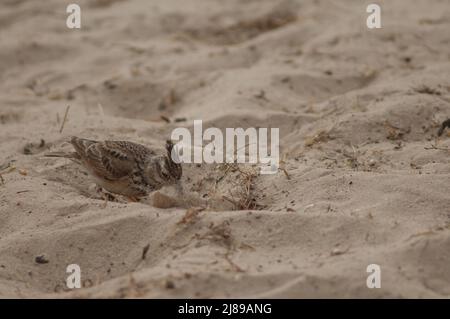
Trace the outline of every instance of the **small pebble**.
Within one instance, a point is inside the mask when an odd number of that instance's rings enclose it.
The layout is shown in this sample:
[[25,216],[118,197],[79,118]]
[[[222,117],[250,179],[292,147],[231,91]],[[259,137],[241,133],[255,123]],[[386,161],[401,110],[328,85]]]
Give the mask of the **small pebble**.
[[45,255],[40,255],[35,257],[35,262],[39,264],[45,264],[49,263],[49,261]]

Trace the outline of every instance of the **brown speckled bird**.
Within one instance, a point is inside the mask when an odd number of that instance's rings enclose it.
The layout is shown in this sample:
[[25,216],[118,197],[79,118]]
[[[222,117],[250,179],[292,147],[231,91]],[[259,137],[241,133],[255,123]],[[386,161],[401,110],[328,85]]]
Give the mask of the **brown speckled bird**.
[[54,153],[47,154],[47,156],[65,157],[70,158],[84,166],[92,176],[97,185],[112,193],[123,195],[133,200],[146,196],[151,192],[157,190],[166,185],[175,184],[179,181],[182,175],[182,169],[181,165],[173,161],[171,155],[173,145],[171,141],[167,141],[166,146],[166,150],[167,154],[158,154],[156,151],[139,144],[127,141],[98,141],[85,139],[76,137],[72,137],[70,141],[74,148],[75,152],[63,155]]

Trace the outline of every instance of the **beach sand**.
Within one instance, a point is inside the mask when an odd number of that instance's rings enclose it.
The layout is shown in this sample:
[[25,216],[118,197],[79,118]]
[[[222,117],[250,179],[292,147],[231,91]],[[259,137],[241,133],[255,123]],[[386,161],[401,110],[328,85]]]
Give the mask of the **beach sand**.
[[[450,116],[450,7],[447,0],[378,1],[382,9],[382,29],[367,29],[367,1],[182,0],[79,0],[82,18],[81,30],[66,28],[66,6],[73,1],[4,0],[0,7],[0,297],[57,298],[172,298],[314,298],[442,298],[450,296],[450,153],[450,138],[447,132],[437,140],[438,125]],[[46,152],[72,150],[66,142],[71,135],[93,139],[128,140],[161,149],[175,127],[191,128],[194,119],[201,119],[206,127],[255,127],[280,128],[281,171],[273,175],[259,175],[251,165],[184,164],[183,188],[203,201],[161,209],[144,202],[102,201],[84,170],[68,159],[43,157]],[[68,264],[80,265],[83,288],[71,290],[66,287]],[[369,264],[379,264],[381,271],[381,288],[369,289],[366,284]]]

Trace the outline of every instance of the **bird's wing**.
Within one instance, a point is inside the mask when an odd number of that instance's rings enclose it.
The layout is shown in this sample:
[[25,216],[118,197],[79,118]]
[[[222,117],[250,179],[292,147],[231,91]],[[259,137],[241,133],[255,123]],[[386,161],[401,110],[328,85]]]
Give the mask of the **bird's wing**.
[[110,141],[102,142],[77,138],[72,138],[71,142],[77,152],[84,161],[90,170],[100,177],[110,180],[117,180],[132,174],[136,169],[136,158],[131,150],[130,152],[123,142]]

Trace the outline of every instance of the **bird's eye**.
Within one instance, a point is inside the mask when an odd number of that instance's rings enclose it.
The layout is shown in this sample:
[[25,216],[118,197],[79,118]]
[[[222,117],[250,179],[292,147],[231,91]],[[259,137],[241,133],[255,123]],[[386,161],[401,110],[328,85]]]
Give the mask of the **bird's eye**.
[[164,179],[169,179],[169,175],[162,171],[161,174]]

